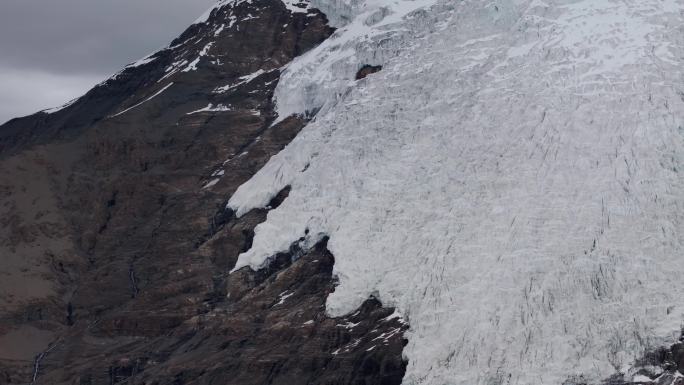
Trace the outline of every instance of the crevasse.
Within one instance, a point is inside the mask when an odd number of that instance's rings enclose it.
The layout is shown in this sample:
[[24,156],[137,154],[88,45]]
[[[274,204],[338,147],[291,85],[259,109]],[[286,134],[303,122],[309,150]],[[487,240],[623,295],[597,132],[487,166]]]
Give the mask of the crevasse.
[[[684,200],[684,30],[684,2],[677,0],[466,0],[462,1],[345,2],[347,19],[333,38],[288,66],[276,93],[280,116],[320,109],[319,114],[296,139],[235,193],[228,204],[240,214],[264,205],[287,184],[293,187],[287,199],[257,228],[252,249],[241,255],[237,267],[261,268],[267,258],[308,233],[310,243],[327,234],[340,283],[326,304],[332,315],[350,312],[372,293],[398,310],[411,325],[405,350],[409,363],[404,384],[560,384],[572,377],[594,383],[627,369],[645,349],[672,342],[679,334],[684,316],[683,244]],[[351,82],[351,74],[368,60],[384,69],[362,81]]]

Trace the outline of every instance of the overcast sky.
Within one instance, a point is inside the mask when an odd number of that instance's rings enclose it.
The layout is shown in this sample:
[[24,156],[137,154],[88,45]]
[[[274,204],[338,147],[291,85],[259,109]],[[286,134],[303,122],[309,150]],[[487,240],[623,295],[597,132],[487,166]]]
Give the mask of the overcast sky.
[[40,110],[60,105],[75,97],[79,96],[126,65],[166,45],[218,0],[0,0],[0,124],[14,117],[27,115]]

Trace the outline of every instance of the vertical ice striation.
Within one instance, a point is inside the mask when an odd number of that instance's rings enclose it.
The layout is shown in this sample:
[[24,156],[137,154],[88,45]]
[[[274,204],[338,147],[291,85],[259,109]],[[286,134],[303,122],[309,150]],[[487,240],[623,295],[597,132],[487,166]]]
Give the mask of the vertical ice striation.
[[[406,353],[409,364],[404,384],[558,384],[578,375],[592,383],[627,368],[644,349],[673,341],[684,320],[684,228],[684,0],[467,0],[437,2],[424,12],[401,11],[427,2],[389,1],[380,26],[367,26],[365,12],[352,11],[347,26],[362,26],[363,32],[342,28],[334,38],[289,67],[278,92],[279,108],[289,113],[324,107],[313,123],[234,195],[228,204],[240,214],[265,204],[286,185],[293,186],[288,198],[257,229],[252,249],[240,256],[238,266],[261,267],[270,255],[285,249],[308,230],[310,241],[327,234],[341,284],[326,303],[331,314],[350,312],[372,293],[399,310],[411,325]],[[375,53],[384,71],[350,85],[348,63],[368,61]],[[357,1],[352,8],[361,9],[372,2]]]

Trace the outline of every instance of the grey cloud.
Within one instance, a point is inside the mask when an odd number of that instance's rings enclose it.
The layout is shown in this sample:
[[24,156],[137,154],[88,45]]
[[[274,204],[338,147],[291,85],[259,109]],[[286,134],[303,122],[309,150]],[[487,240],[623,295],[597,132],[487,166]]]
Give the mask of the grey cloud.
[[0,67],[0,124],[9,119],[26,115],[45,109],[58,106],[82,94],[101,80],[101,76],[93,75],[67,75],[53,74],[44,72]]
[[85,92],[89,87],[128,64],[166,45],[217,0],[1,0],[0,7],[0,123],[14,116],[20,116],[65,102],[61,97],[75,97]]

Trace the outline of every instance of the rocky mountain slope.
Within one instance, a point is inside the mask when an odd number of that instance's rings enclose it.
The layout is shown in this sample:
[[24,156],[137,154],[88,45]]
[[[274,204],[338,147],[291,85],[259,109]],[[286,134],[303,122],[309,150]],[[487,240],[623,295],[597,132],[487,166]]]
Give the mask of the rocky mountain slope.
[[[333,30],[319,11],[271,0],[219,4],[165,49],[129,66],[70,105],[11,121],[0,128],[1,251],[0,308],[0,384],[129,384],[400,383],[405,367],[401,354],[405,325],[375,299],[362,304],[357,313],[335,319],[324,314],[324,301],[334,287],[333,258],[321,240],[316,248],[283,253],[265,273],[245,270],[229,276],[239,253],[249,248],[255,226],[266,219],[267,209],[257,209],[238,219],[224,206],[233,192],[297,135],[308,118],[289,116],[275,124],[273,93],[284,65],[329,37]],[[287,195],[286,188],[270,205],[275,208]]]
[[434,0],[222,0],[165,49],[137,61],[69,105],[11,121],[0,128],[1,241],[0,320],[0,383],[23,384],[565,384],[684,384],[683,300],[684,105],[682,77],[684,0],[496,0],[491,2]]

